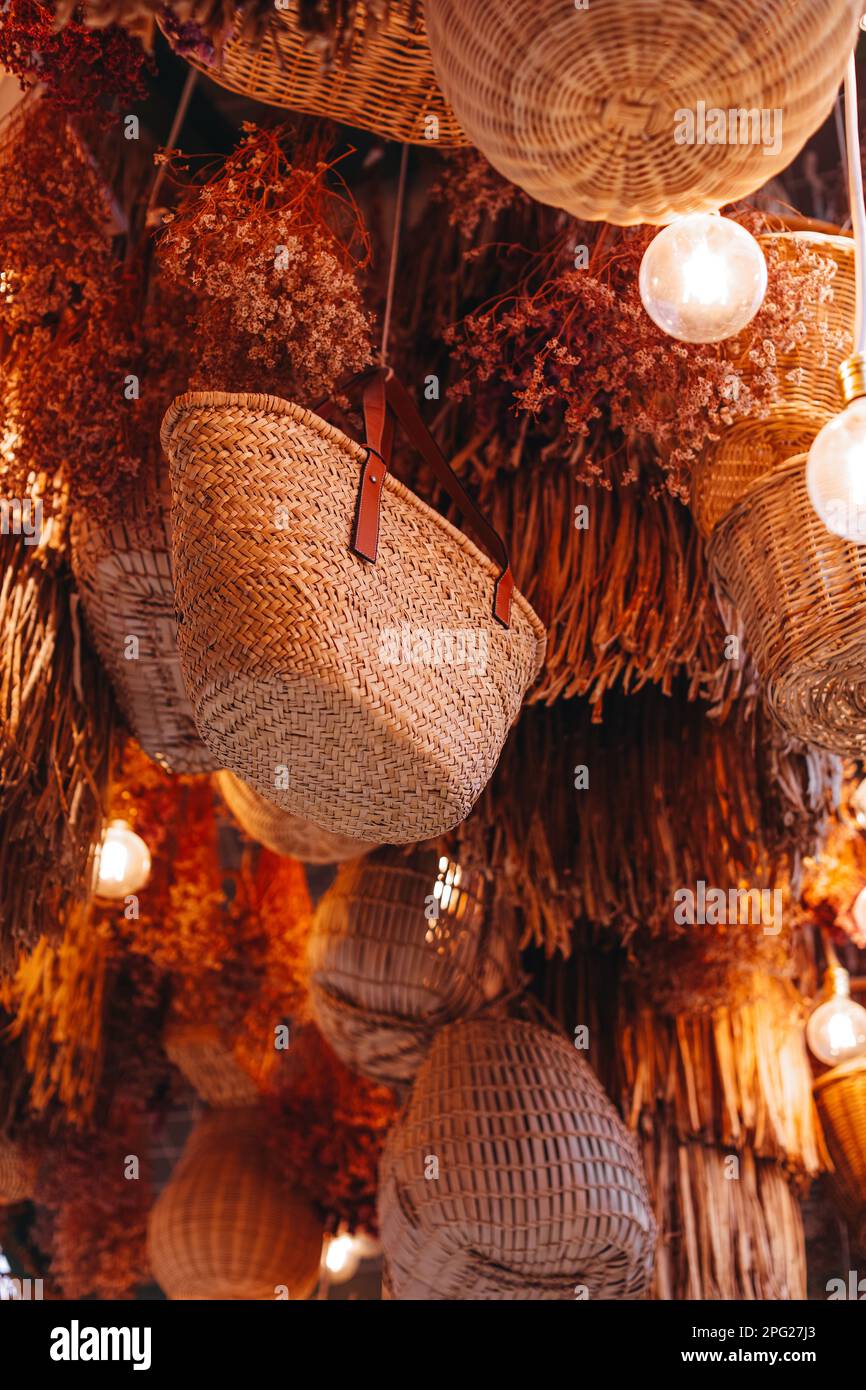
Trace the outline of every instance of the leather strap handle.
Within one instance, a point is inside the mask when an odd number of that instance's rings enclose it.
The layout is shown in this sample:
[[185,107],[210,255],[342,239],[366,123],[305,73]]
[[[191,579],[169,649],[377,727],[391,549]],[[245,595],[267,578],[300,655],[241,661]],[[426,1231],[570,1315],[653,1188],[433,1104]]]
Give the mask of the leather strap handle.
[[502,567],[494,589],[493,614],[504,627],[509,627],[514,582],[505,543],[480,510],[448,463],[423,421],[412,399],[388,368],[360,374],[353,384],[365,383],[363,401],[367,454],[361,473],[351,547],[355,553],[374,564],[377,558],[381,502],[384,480],[391,463],[395,421],[400,423],[410,443],[418,450],[488,553]]

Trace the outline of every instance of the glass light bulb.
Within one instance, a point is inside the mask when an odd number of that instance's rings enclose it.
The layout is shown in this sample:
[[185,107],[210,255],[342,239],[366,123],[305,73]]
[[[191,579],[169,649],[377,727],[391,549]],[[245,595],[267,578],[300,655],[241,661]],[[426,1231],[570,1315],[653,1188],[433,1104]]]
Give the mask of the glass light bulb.
[[817,435],[810,448],[806,470],[806,482],[811,503],[823,523],[830,532],[856,544],[866,544],[866,398],[858,397],[825,425]]
[[347,1234],[340,1234],[329,1241],[325,1255],[325,1264],[331,1283],[348,1282],[356,1273],[360,1263],[361,1257],[354,1238]]
[[120,899],[138,891],[147,881],[151,868],[151,857],[145,842],[121,819],[109,823],[105,828],[96,858],[94,888],[96,896],[107,899]]
[[811,1050],[820,1061],[832,1066],[854,1057],[866,1055],[866,1009],[844,995],[835,995],[815,1009],[808,1021],[806,1031],[807,1042]]
[[658,233],[648,247],[642,259],[639,276],[640,295],[648,316],[667,334],[682,341],[696,343],[718,342],[735,335],[750,322],[760,307],[767,289],[767,267],[764,253],[755,238],[741,225],[712,213],[692,213],[676,219]]

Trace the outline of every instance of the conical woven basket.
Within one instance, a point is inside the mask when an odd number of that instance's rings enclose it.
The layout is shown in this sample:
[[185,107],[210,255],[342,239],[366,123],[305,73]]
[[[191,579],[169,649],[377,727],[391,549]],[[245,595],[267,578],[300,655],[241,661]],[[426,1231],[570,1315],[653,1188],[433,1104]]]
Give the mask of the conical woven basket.
[[273,1300],[287,1295],[291,1300],[307,1298],[317,1282],[324,1228],[305,1199],[287,1187],[275,1173],[262,1144],[268,1117],[257,1110],[231,1110],[206,1116],[196,1127],[170,1180],[150,1212],[148,1239],[150,1262],[155,1280],[171,1300]]
[[[527,688],[541,670],[544,629],[523,596],[514,591],[508,629],[496,622],[492,604],[499,568],[468,539],[388,473],[383,477],[377,563],[369,563],[349,548],[359,481],[369,451],[313,413],[273,396],[195,392],[176,399],[165,416],[161,437],[171,461],[173,539],[181,664],[199,730],[214,756],[264,797],[293,815],[359,840],[398,843],[433,838],[464,819],[492,772]],[[471,637],[447,659],[409,659],[402,658],[401,634],[417,632]]]
[[228,771],[222,771],[214,777],[218,790],[237,823],[250,838],[278,854],[294,858],[306,864],[336,863],[359,857],[376,846],[330,832],[290,814],[265,799]]
[[817,1079],[814,1084],[813,1091],[828,1152],[833,1164],[834,1176],[841,1202],[855,1225],[861,1225],[866,1236],[866,1059],[859,1058],[843,1063]]
[[[199,738],[183,684],[178,653],[171,557],[167,479],[160,479],[153,467],[143,471],[139,488],[130,491],[122,514],[106,524],[95,520],[81,507],[74,512],[71,529],[71,560],[88,632],[107,672],[128,726],[144,750],[165,768],[178,773],[204,773],[219,766]],[[138,650],[129,642],[137,638]]]
[[398,6],[391,7],[386,20],[372,25],[364,8],[359,9],[356,34],[349,53],[327,66],[297,26],[297,0],[292,0],[280,8],[259,42],[244,36],[242,17],[212,64],[185,52],[188,61],[214,81],[232,91],[264,103],[334,120],[398,141],[446,147],[465,145],[467,141],[435,80],[423,18],[411,23]]
[[403,1115],[387,1138],[380,1169],[379,1215],[388,1286],[397,1300],[572,1300],[583,1285],[591,1298],[635,1299],[645,1294],[652,1273],[655,1225],[636,1143],[623,1125],[593,1072],[567,1040],[531,1023],[512,1020],[479,1019],[450,1025],[439,1032],[420,1070]]
[[859,757],[866,753],[866,551],[828,532],[809,501],[805,479],[806,454],[791,458],[754,484],[748,495],[717,525],[707,552],[711,573],[723,596],[733,601],[742,620],[747,654],[753,659],[769,705],[781,724],[795,737],[844,756]]
[[171,1061],[184,1076],[201,1100],[216,1109],[254,1107],[259,1097],[259,1087],[235,1059],[231,1049],[214,1025],[172,1022],[166,1027],[163,1037],[164,1050]]
[[[582,218],[621,224],[664,221],[689,211],[713,211],[754,191],[788,165],[830,112],[856,37],[861,8],[859,0],[702,0],[593,0],[581,9],[571,0],[427,0],[425,8],[435,73],[467,136],[500,172],[539,201],[561,207]],[[748,124],[715,128],[713,113],[742,113]],[[752,125],[766,111],[766,133]],[[708,128],[714,140],[724,132],[726,143],[706,143]],[[684,112],[694,113],[690,131]]]
[[18,1143],[0,1135],[0,1207],[33,1198],[38,1170],[38,1160]]
[[518,977],[516,944],[494,929],[485,907],[485,884],[480,874],[467,871],[430,851],[415,851],[410,856],[391,849],[341,869],[335,882],[318,904],[308,942],[310,999],[314,1020],[334,1051],[346,1065],[367,1077],[395,1086],[412,1080],[439,1027],[476,1011],[514,988]]
[[[781,389],[781,399],[770,406],[763,418],[742,418],[706,447],[694,470],[692,489],[692,511],[698,528],[705,538],[740,499],[746,496],[755,482],[794,455],[807,450],[821,427],[838,413],[842,405],[836,369],[852,350],[855,306],[854,244],[851,238],[812,232],[781,232],[759,237],[761,244],[791,255],[800,245],[833,262],[836,268],[827,301],[818,306],[816,317],[795,349],[777,354],[776,367]],[[733,361],[744,384],[748,387],[758,369],[750,361],[747,353]]]

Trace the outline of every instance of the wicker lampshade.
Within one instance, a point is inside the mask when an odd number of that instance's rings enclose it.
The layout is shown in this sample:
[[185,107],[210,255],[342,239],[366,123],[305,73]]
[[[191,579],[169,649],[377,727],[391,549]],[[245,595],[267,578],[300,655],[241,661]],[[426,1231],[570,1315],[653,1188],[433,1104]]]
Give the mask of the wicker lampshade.
[[438,1028],[478,1009],[514,987],[517,976],[517,946],[493,926],[486,908],[483,878],[425,850],[407,855],[388,849],[357,864],[345,865],[318,905],[308,943],[311,1008],[318,1027],[342,1062],[362,1075],[395,1086],[412,1080]]
[[[71,560],[88,632],[107,672],[128,725],[145,752],[169,770],[179,773],[207,772],[219,765],[199,738],[183,684],[177,652],[177,632],[171,559],[167,477],[152,466],[144,468],[136,490],[130,489],[121,514],[106,524],[76,508],[71,525]],[[137,638],[138,652],[134,654],[128,638]]]
[[435,80],[423,18],[410,21],[400,5],[391,7],[386,20],[372,24],[362,7],[357,13],[356,34],[348,55],[327,66],[307,42],[297,23],[297,0],[279,8],[259,41],[244,36],[242,16],[212,64],[186,52],[187,61],[217,83],[244,96],[272,105],[339,121],[396,141],[445,147],[468,143]]
[[336,863],[359,857],[376,846],[369,843],[331,832],[287,812],[261,797],[257,792],[228,770],[223,770],[215,775],[216,785],[232,816],[249,837],[276,853],[310,864]]
[[[743,0],[733,7],[724,0],[594,0],[582,9],[569,0],[427,0],[425,8],[435,72],[465,132],[499,171],[539,201],[561,207],[582,218],[621,224],[660,222],[689,211],[713,211],[754,191],[788,165],[830,112],[855,40],[862,7],[858,0]],[[781,138],[776,142],[769,124],[764,142],[703,144],[697,114],[692,143],[677,143],[678,113],[781,112]]]
[[34,1195],[38,1166],[38,1161],[32,1153],[28,1153],[19,1143],[0,1135],[0,1206],[27,1200]]
[[747,652],[753,659],[769,704],[780,723],[797,738],[843,756],[860,757],[866,753],[866,551],[828,532],[809,501],[805,478],[806,455],[800,453],[755,483],[748,496],[734,506],[716,527],[707,553],[713,580],[737,608],[743,625]]
[[448,1025],[437,1034],[402,1116],[387,1139],[380,1170],[380,1224],[389,1289],[397,1300],[571,1300],[583,1285],[591,1298],[635,1299],[645,1294],[651,1274],[656,1230],[638,1150],[590,1068],[566,1039],[529,1022],[484,1018]]
[[200,1099],[210,1106],[222,1109],[255,1106],[259,1096],[259,1090],[254,1081],[234,1058],[232,1051],[215,1025],[173,1021],[166,1027],[163,1037],[163,1046],[167,1055],[193,1088]]
[[171,1300],[274,1300],[286,1289],[291,1300],[307,1298],[317,1282],[324,1226],[304,1197],[288,1188],[273,1170],[263,1148],[263,1134],[269,1120],[262,1112],[251,1109],[216,1112],[202,1119],[191,1136],[175,1172],[150,1213],[148,1238],[150,1261],[155,1279]]
[[[692,489],[692,511],[699,529],[706,539],[734,504],[747,495],[753,484],[791,456],[807,450],[818,432],[842,408],[836,369],[852,350],[855,298],[854,242],[848,237],[806,231],[773,233],[758,238],[764,248],[774,247],[784,255],[793,256],[798,246],[805,246],[836,264],[828,301],[817,306],[816,317],[795,349],[777,354],[776,367],[782,398],[761,419],[740,419],[706,447],[694,470]],[[749,360],[748,352],[733,362],[747,387],[758,370]]]
[[833,1164],[835,1181],[841,1202],[855,1226],[866,1236],[866,1058],[856,1058],[839,1065],[818,1078],[814,1083],[813,1092],[829,1154]]

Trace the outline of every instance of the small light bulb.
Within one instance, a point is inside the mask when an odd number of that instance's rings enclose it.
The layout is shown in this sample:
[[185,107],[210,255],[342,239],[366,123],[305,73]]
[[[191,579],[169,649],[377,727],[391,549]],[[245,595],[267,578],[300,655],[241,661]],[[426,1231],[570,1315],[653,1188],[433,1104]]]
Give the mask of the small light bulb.
[[823,523],[830,532],[855,544],[866,544],[866,397],[858,397],[822,428],[811,445],[806,468],[806,483],[811,503]]
[[346,1282],[354,1276],[360,1264],[361,1255],[354,1238],[346,1233],[333,1238],[328,1242],[324,1261],[331,1282],[338,1283]]
[[123,820],[114,820],[105,828],[96,858],[94,880],[94,892],[97,897],[108,899],[119,899],[136,892],[147,882],[151,868],[151,856],[145,843]]
[[814,1010],[807,1021],[806,1036],[810,1049],[819,1060],[831,1066],[861,1055],[866,1055],[866,1010],[850,998],[847,970],[835,969],[830,972],[834,993]]
[[676,219],[658,233],[643,255],[639,276],[640,295],[648,316],[666,333],[682,341],[696,343],[718,342],[736,335],[751,321],[760,307],[767,289],[767,265],[762,249],[754,237],[738,223],[711,213],[692,213]]

